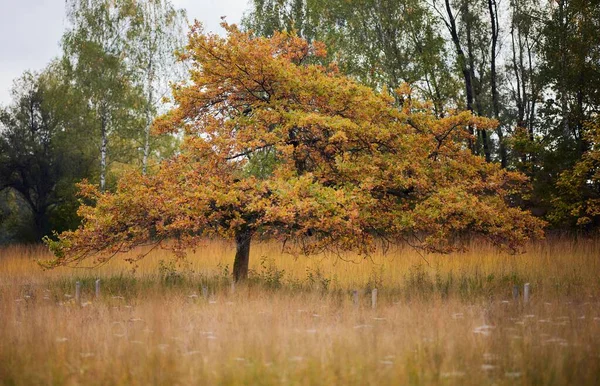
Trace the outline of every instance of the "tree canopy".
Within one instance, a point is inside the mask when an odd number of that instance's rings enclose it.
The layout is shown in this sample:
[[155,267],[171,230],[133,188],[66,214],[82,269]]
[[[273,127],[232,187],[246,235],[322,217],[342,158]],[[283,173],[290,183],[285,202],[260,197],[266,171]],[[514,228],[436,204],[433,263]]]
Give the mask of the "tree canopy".
[[227,37],[204,33],[198,23],[193,28],[184,58],[194,63],[190,72],[191,82],[177,85],[173,93],[178,106],[157,120],[154,127],[160,132],[184,131],[185,140],[180,154],[162,163],[155,174],[130,173],[118,183],[116,192],[101,192],[91,185],[83,186],[82,193],[95,204],[80,207],[83,224],[78,230],[61,234],[58,242],[49,242],[57,258],[48,265],[72,264],[94,255],[97,262],[140,245],[176,239],[177,244],[164,243],[178,251],[199,244],[204,236],[219,235],[235,239],[238,247],[233,274],[236,280],[247,277],[250,240],[254,237],[273,237],[306,253],[324,250],[356,250],[367,255],[377,239],[404,240],[429,251],[446,252],[460,247],[463,235],[480,234],[499,244],[513,249],[532,237],[541,235],[542,222],[511,204],[511,197],[518,194],[526,180],[520,173],[507,171],[472,154],[466,145],[471,135],[466,128],[492,129],[497,122],[464,112],[448,111],[444,118],[438,118],[431,105],[412,100],[408,89],[396,91],[405,100],[400,110],[389,91],[376,92],[340,74],[335,66],[309,64],[326,53],[320,43],[310,44],[294,34],[276,33],[270,38],[255,37],[226,24]]
[[159,101],[164,97],[168,97],[168,82],[176,77],[177,68],[173,52],[184,44],[182,26],[186,23],[184,12],[175,8],[169,0],[146,0],[142,1],[122,0],[115,1],[99,0],[67,0],[69,27],[63,37],[63,63],[74,89],[80,94],[79,98],[86,102],[94,121],[87,127],[88,137],[95,139],[99,161],[99,184],[102,189],[110,188],[111,164],[139,164],[145,171],[154,151],[169,150],[169,143],[152,143],[149,135],[150,125],[159,107]]
[[[326,41],[331,52],[327,59],[337,61],[341,71],[377,89],[384,85],[399,85],[398,81],[405,82],[417,91],[412,95],[432,101],[442,115],[444,107],[457,107],[469,110],[478,115],[496,119],[499,123],[493,132],[471,128],[476,135],[470,143],[472,151],[511,170],[520,170],[531,178],[534,191],[518,204],[548,220],[553,228],[590,232],[597,229],[600,217],[594,214],[589,221],[575,222],[562,205],[577,205],[577,201],[569,202],[559,176],[571,171],[593,144],[587,132],[597,117],[600,106],[598,99],[600,84],[597,36],[600,32],[598,0],[476,0],[362,0],[349,2],[344,0],[253,0],[243,22],[244,27],[259,35],[270,36],[274,31],[295,29],[307,39]],[[599,183],[592,181],[586,193],[599,197]]]
[[[13,217],[21,223],[32,222],[31,235],[21,235],[21,241],[39,240],[53,229],[62,230],[77,226],[78,220],[76,214],[77,205],[75,183],[90,173],[93,160],[80,137],[72,128],[71,123],[75,120],[82,120],[82,105],[72,98],[72,90],[64,81],[64,75],[57,63],[53,63],[47,70],[40,74],[26,73],[16,81],[13,90],[14,103],[5,108],[0,108],[0,192],[4,192],[3,197],[12,208],[7,217]],[[69,146],[70,141],[78,141],[81,145],[77,148]],[[6,195],[10,191],[16,195]],[[21,206],[26,210],[18,210]]]

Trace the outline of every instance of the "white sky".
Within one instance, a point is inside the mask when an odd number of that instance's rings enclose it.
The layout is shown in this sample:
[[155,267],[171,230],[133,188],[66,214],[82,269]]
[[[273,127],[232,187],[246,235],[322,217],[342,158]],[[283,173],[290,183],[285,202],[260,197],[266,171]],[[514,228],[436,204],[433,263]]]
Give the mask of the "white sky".
[[[7,105],[10,101],[10,91],[14,79],[20,76],[24,71],[29,70],[35,71],[43,69],[52,59],[60,55],[61,49],[59,43],[65,27],[65,0],[0,0],[0,105]],[[190,22],[196,19],[204,23],[206,31],[220,32],[220,16],[227,16],[226,20],[230,23],[239,23],[243,13],[248,7],[248,0],[171,0],[176,7],[186,9]]]

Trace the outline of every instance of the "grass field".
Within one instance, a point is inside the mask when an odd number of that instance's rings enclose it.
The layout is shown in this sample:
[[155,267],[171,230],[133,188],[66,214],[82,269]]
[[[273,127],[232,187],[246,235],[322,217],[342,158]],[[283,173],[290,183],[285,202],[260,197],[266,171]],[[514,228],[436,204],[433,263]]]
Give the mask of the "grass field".
[[[58,269],[43,272],[34,261],[48,256],[42,247],[8,247],[0,250],[0,384],[337,384],[341,385],[390,384],[455,384],[459,385],[504,384],[576,385],[597,384],[600,375],[600,240],[552,239],[529,245],[525,254],[505,255],[483,243],[473,243],[468,253],[423,257],[409,248],[396,248],[365,260],[355,255],[294,258],[281,253],[279,244],[254,244],[251,254],[252,279],[231,291],[229,276],[234,247],[226,242],[210,241],[190,254],[185,262],[173,264],[167,251],[153,250],[134,272],[119,256],[99,269]],[[531,298],[528,304],[511,299],[513,286],[528,282],[531,286]],[[75,281],[83,283],[81,305],[74,302]],[[377,287],[379,295],[377,308],[371,309],[370,290]],[[101,297],[94,299],[94,280],[101,279]],[[353,305],[352,290],[359,290],[360,305]]]

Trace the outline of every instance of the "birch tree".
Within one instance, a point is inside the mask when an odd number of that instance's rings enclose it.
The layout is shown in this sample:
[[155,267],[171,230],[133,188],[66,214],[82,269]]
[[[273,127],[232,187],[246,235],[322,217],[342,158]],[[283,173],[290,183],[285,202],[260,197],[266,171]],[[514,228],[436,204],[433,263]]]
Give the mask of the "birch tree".
[[175,52],[183,47],[185,43],[184,39],[185,35],[184,31],[187,26],[187,19],[183,10],[176,9],[169,0],[146,0],[136,2],[129,36],[131,37],[129,54],[136,74],[136,80],[144,94],[144,103],[143,112],[144,118],[142,172],[146,173],[151,152],[151,125],[161,105],[161,101],[170,94],[169,83],[181,80],[184,75],[183,67],[176,57]]
[[128,52],[129,48],[128,35],[131,24],[132,3],[126,0],[111,1],[103,0],[67,0],[67,13],[70,26],[63,38],[64,62],[73,83],[96,117],[96,124],[90,128],[90,137],[98,138],[99,146],[99,185],[103,191],[106,187],[107,172],[110,150],[110,138],[122,134],[126,136],[135,135],[132,131],[139,117],[139,107],[143,104],[142,95],[139,88],[134,83],[134,75],[128,65]]

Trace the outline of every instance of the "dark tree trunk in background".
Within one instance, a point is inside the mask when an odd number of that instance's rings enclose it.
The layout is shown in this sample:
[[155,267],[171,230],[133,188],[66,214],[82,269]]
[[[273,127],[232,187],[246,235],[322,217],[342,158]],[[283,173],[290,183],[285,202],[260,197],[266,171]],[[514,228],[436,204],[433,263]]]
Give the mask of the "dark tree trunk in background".
[[251,242],[252,234],[249,230],[242,230],[235,233],[235,237],[236,247],[236,253],[234,261],[233,270],[233,277],[235,282],[245,281],[248,277],[249,259],[250,246]]
[[[478,80],[475,71],[475,60],[472,34],[473,26],[472,17],[469,8],[469,1],[464,2],[464,9],[466,16],[464,26],[466,31],[467,47],[468,67],[471,79],[470,83],[472,99],[475,103],[476,110],[476,114],[480,116],[486,116],[481,102],[482,98],[481,80]],[[477,129],[477,136],[481,143],[486,161],[487,162],[491,162],[491,152],[489,147],[488,134],[486,130]],[[475,145],[475,152],[473,153],[480,155],[479,147]],[[472,107],[469,111],[473,112]]]
[[[473,75],[472,68],[470,68],[467,58],[461,45],[456,24],[456,19],[452,11],[450,0],[445,0],[446,13],[448,16],[448,21],[445,21],[446,26],[451,36],[455,49],[465,84],[465,92],[467,108],[470,112],[474,112],[473,104],[474,102]],[[477,149],[475,143],[471,140],[469,140],[469,146],[472,153],[477,154]],[[468,130],[471,135],[475,135],[474,129],[469,126]],[[482,142],[487,145],[487,137]],[[489,156],[489,152],[486,152],[486,161]],[[481,135],[481,130],[476,134]]]
[[101,115],[101,134],[102,138],[101,142],[100,177],[100,190],[104,192],[106,185],[106,179],[107,161],[108,139],[108,121],[103,108]]
[[[496,0],[488,0],[488,5],[490,17],[491,31],[492,35],[491,39],[492,41],[490,61],[490,66],[492,101],[493,112],[494,118],[500,121],[500,109],[499,96],[497,84],[496,57],[497,45],[499,33],[499,25],[497,5]],[[501,124],[500,122],[496,130],[499,139],[500,155],[502,168],[507,168],[507,151]]]
[[47,230],[47,222],[45,210],[35,210],[34,208],[33,213],[35,229],[35,234],[36,242],[41,241],[46,234]]

